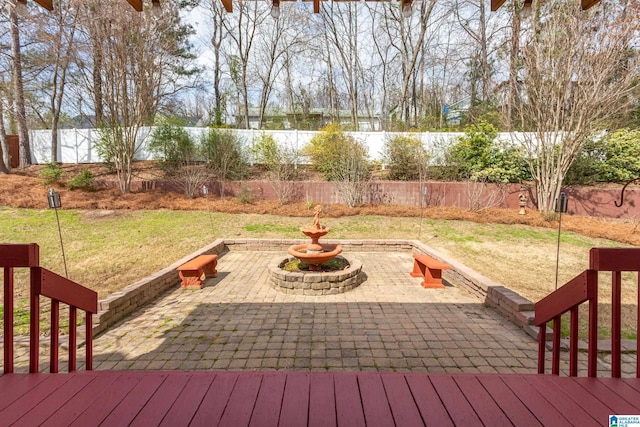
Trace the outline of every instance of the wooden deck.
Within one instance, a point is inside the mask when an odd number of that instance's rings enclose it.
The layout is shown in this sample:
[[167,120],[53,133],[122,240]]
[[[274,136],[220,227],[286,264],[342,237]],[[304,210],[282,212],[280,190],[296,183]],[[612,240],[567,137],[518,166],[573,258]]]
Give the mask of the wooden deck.
[[380,373],[236,372],[195,371],[85,371],[68,374],[8,374],[0,376],[0,425],[91,426],[101,424],[109,426],[128,425],[150,426],[154,425],[259,426],[389,426],[456,425],[463,426],[490,425],[563,426],[567,425],[594,426],[608,425],[608,416],[615,414],[640,414],[640,379],[582,378],[538,375]]

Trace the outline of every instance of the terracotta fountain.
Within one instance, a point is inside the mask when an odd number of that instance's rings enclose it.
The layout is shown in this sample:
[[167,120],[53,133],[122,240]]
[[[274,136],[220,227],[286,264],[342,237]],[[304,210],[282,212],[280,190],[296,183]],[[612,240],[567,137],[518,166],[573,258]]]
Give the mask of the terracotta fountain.
[[332,259],[342,252],[342,247],[338,244],[323,244],[319,243],[319,239],[328,233],[330,229],[319,224],[319,217],[322,210],[320,205],[317,205],[314,210],[314,219],[311,226],[301,228],[302,233],[311,238],[311,243],[294,245],[288,248],[288,253],[303,262],[309,265],[309,270],[314,271],[321,271],[321,264],[322,264]]
[[[342,247],[338,244],[325,244],[319,243],[319,239],[327,234],[330,230],[318,222],[321,211],[321,206],[315,206],[313,225],[301,228],[302,233],[311,238],[311,243],[291,245],[288,249],[288,253],[291,257],[275,259],[269,266],[270,274],[270,284],[279,291],[289,294],[316,295],[331,295],[349,291],[360,285],[367,278],[362,272],[362,263],[357,259],[341,255]],[[323,269],[321,265],[337,256],[343,259],[346,266],[342,269],[337,270]],[[289,271],[284,267],[295,258],[308,265],[308,270],[299,270]]]

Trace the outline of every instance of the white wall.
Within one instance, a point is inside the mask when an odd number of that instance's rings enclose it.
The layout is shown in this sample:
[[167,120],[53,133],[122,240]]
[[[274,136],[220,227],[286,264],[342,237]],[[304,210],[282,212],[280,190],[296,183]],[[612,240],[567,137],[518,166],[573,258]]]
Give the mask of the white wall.
[[[98,163],[102,161],[95,148],[95,142],[100,138],[97,129],[61,129],[58,134],[58,160],[64,163]],[[242,130],[228,130],[237,134],[249,152],[253,140],[263,132],[272,135],[276,141],[286,147],[298,150],[305,146],[318,131],[278,130],[274,131]],[[464,134],[457,133],[425,132],[408,134],[421,140],[426,150],[436,162],[441,156],[445,148],[456,138]],[[382,132],[348,132],[356,139],[363,142],[368,148],[369,155],[372,160],[382,161],[382,154],[385,141],[400,133]],[[38,130],[30,132],[33,162],[40,164],[50,161],[51,134],[50,130]],[[152,128],[146,127],[141,129],[138,139],[139,149],[135,159],[144,160],[154,159],[152,155],[146,148]],[[497,139],[509,141],[519,141],[522,139],[516,134],[500,133]],[[185,128],[189,133],[197,139],[209,128]]]

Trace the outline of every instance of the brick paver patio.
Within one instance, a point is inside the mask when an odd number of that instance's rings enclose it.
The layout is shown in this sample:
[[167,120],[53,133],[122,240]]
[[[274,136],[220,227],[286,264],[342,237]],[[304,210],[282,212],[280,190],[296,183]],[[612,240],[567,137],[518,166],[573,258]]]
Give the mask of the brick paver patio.
[[285,255],[280,252],[230,252],[220,258],[218,278],[208,278],[202,290],[175,289],[96,339],[94,349],[95,369],[220,369],[355,370],[445,372],[536,372],[537,342],[492,310],[484,307],[480,300],[455,287],[439,290],[422,289],[419,279],[409,277],[413,260],[408,253],[354,253],[350,255],[361,260],[367,279],[358,289],[339,295],[319,296],[287,295],[273,289],[268,285],[267,263]]

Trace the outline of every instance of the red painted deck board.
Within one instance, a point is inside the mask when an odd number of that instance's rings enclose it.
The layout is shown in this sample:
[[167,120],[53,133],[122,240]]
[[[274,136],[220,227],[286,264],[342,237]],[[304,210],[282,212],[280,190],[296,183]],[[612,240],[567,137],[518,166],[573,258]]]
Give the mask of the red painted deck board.
[[393,416],[391,412],[382,381],[379,375],[373,374],[359,374],[358,379],[362,401],[365,422],[369,426],[387,426],[394,425]]
[[548,381],[552,382],[559,387],[562,393],[569,396],[586,410],[602,425],[608,421],[608,416],[616,413],[613,409],[608,407],[602,402],[594,396],[587,390],[579,385],[576,381],[576,378],[570,378],[571,381],[567,381],[562,378],[562,381],[558,381],[561,377],[551,376]]
[[335,400],[335,392],[333,378],[333,374],[321,375],[313,373],[310,378],[309,409],[309,414],[308,425],[312,427],[337,426]]
[[[131,423],[132,426],[138,426],[145,427],[151,425],[159,425],[162,420],[182,391],[189,379],[191,375],[181,372],[171,372],[160,386],[149,398],[146,405],[141,409]],[[128,375],[139,375],[142,373],[132,373]]]
[[385,388],[387,397],[395,422],[396,426],[413,426],[424,425],[421,415],[415,404],[411,391],[408,386],[406,379],[404,375],[382,376],[383,383]]
[[86,387],[82,389],[82,393],[77,394],[70,399],[48,418],[47,425],[52,426],[67,427],[90,405],[98,399],[103,391],[120,378],[118,373],[112,373],[112,375],[96,375],[86,372],[80,372],[73,375],[88,383]]
[[547,401],[552,406],[571,420],[573,424],[583,426],[601,426],[603,423],[598,423],[594,417],[588,411],[559,389],[556,385],[551,382],[553,376],[549,375],[545,375],[537,376],[531,375],[525,377],[526,381],[530,383]]
[[167,377],[167,374],[159,374],[148,375],[141,379],[117,408],[106,417],[103,423],[110,426],[121,424],[127,425],[130,424],[162,384]]
[[106,389],[92,404],[85,408],[85,410],[70,426],[84,427],[101,423],[107,417],[120,405],[126,405],[128,400],[126,398],[129,393],[142,379],[142,377],[125,373],[118,373],[119,378]]
[[494,400],[503,404],[501,408],[514,425],[519,424],[533,427],[538,426],[542,427],[542,423],[535,417],[521,401],[518,396],[511,391],[502,380],[501,376],[493,375],[488,375],[479,377],[481,383]]
[[627,401],[622,395],[614,396],[610,393],[611,389],[599,381],[593,378],[578,378],[575,380],[587,390],[591,394],[597,399],[612,410],[616,414],[640,414],[640,399],[636,397],[637,398]]
[[475,411],[455,382],[454,376],[446,375],[442,375],[438,374],[430,377],[432,384],[446,408],[455,425],[474,426],[482,426],[482,423]]
[[442,427],[448,427],[454,425],[449,415],[427,375],[412,375],[406,377],[408,383],[414,397],[417,406],[427,426]]
[[[4,408],[0,413],[0,420],[7,425],[12,425],[33,408],[39,405],[58,389],[62,387],[65,383],[71,379],[71,376],[63,375],[53,375],[39,382],[33,388],[21,395],[19,399],[15,400],[9,405]],[[2,393],[11,393],[13,392],[9,389]]]
[[294,427],[307,425],[308,421],[309,398],[310,392],[310,374],[306,373],[292,373],[287,374],[285,388],[282,405],[280,412],[279,427]]
[[277,426],[361,426],[484,425],[605,425],[610,414],[637,414],[640,409],[640,379],[572,378],[542,375],[379,373],[233,372],[198,371],[192,372],[160,371],[95,371],[66,374],[8,374],[0,376],[0,424],[61,426],[128,425]]
[[161,426],[173,426],[178,425],[187,421],[191,421],[209,389],[212,383],[211,379],[200,376],[192,376],[162,421]]
[[522,376],[503,376],[502,378],[510,389],[519,397],[523,404],[529,408],[537,417],[540,422],[545,426],[566,425],[570,425],[572,421],[564,417],[562,413],[554,407],[549,405],[549,402]]
[[512,424],[507,416],[502,411],[495,401],[483,386],[476,376],[461,375],[454,378],[456,383],[481,421],[486,425],[496,426],[511,426]]
[[337,423],[339,427],[362,427],[366,426],[365,420],[362,408],[362,404],[357,377],[355,373],[345,373],[338,375],[334,375],[334,379],[336,406]]
[[238,376],[231,374],[222,373],[215,376],[215,378],[211,378],[212,382],[211,386],[202,401],[199,408],[192,421],[192,426],[208,426],[217,425],[223,414],[232,392],[235,386]]
[[37,405],[36,405],[26,414],[16,422],[15,426],[35,426],[41,424],[52,416],[58,409],[64,405],[76,395],[91,384],[95,376],[87,381],[87,379],[79,376],[73,376],[65,383]]
[[[631,386],[629,382],[621,382],[614,378],[602,378],[598,380],[612,391],[628,402],[634,403],[635,407],[638,409],[638,413],[640,413],[640,389],[636,389]],[[637,383],[640,384],[640,379]]]
[[25,393],[32,389],[36,384],[49,378],[47,375],[32,375],[28,376],[22,375],[0,375],[0,390],[10,390],[10,392],[0,393],[0,411],[21,397]]
[[240,375],[236,384],[231,394],[229,401],[220,421],[219,426],[226,426],[231,427],[244,426],[248,425],[251,417],[262,380],[262,374],[250,372],[245,375]]
[[286,380],[286,376],[275,374],[277,373],[265,373],[262,382],[251,419],[250,426],[277,425],[279,420],[280,410],[284,393]]

